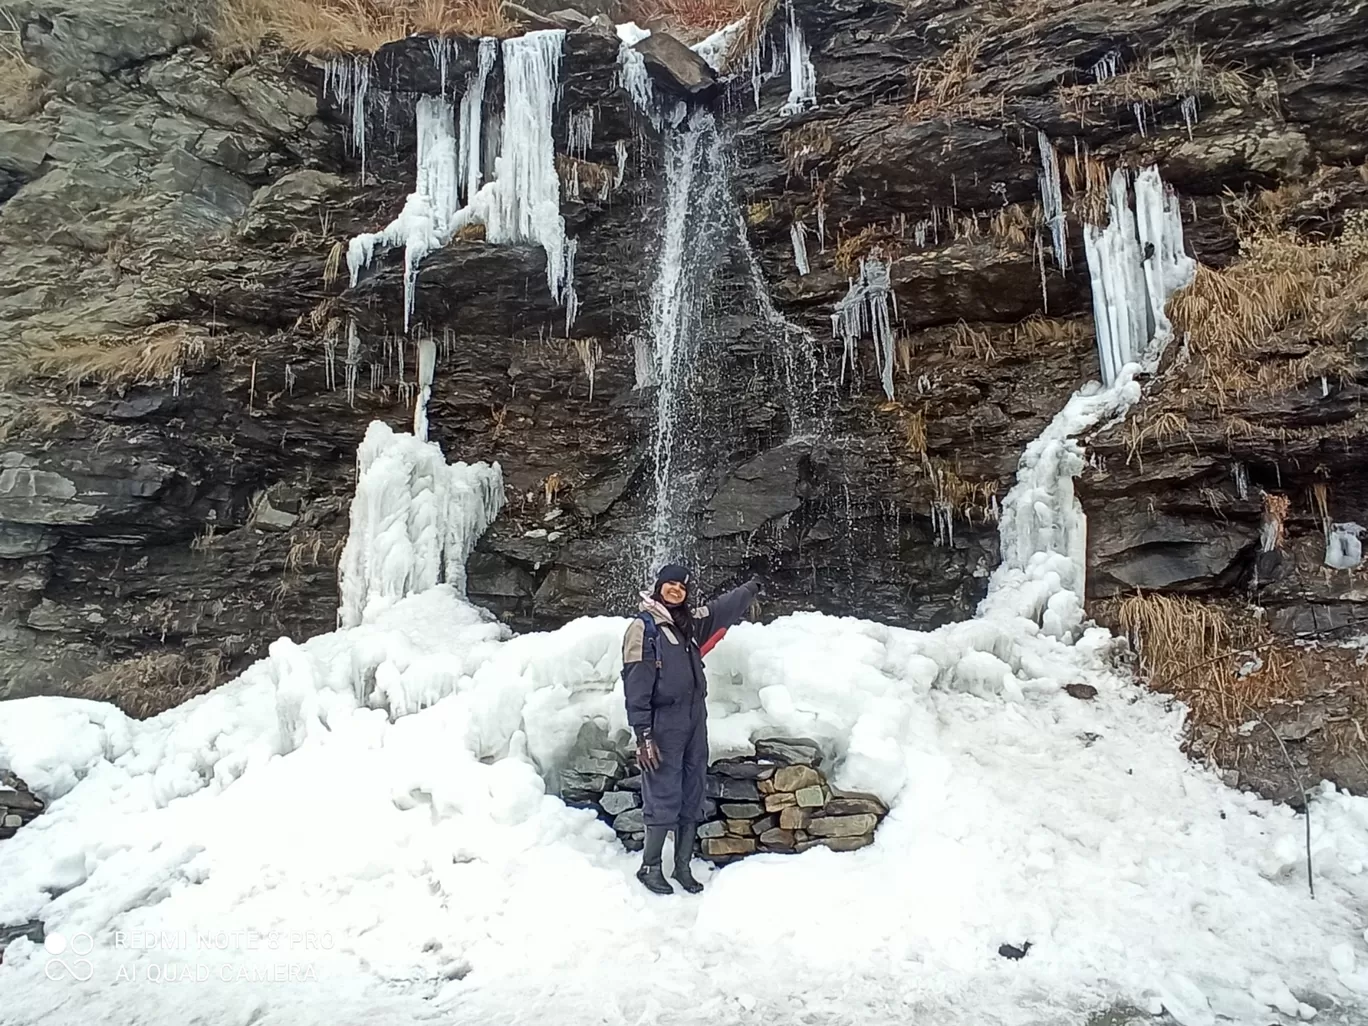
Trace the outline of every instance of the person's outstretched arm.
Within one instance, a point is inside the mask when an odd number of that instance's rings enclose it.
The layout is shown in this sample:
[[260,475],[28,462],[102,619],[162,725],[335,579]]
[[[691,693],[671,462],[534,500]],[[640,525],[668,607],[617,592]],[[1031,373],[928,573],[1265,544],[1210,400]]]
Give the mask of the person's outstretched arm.
[[695,625],[695,636],[702,641],[712,636],[716,631],[730,627],[742,620],[751,604],[761,592],[762,584],[757,576],[748,582],[717,597],[705,605],[694,609]]

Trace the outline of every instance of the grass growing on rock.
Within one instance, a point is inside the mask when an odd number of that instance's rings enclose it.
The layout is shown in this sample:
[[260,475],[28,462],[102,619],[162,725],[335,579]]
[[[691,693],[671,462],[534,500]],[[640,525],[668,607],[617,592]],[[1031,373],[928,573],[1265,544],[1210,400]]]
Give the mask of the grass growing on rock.
[[72,387],[90,383],[106,386],[123,386],[143,382],[157,382],[171,379],[188,358],[203,356],[207,341],[185,325],[171,324],[153,328],[140,338],[96,339],[78,343],[58,343],[33,350],[8,370],[3,379],[5,385],[36,378],[52,379]]
[[416,34],[503,37],[520,33],[524,28],[505,14],[499,0],[220,0],[214,39],[219,50],[235,54],[252,54],[268,40],[275,40],[291,51],[323,55],[372,52],[385,44]]

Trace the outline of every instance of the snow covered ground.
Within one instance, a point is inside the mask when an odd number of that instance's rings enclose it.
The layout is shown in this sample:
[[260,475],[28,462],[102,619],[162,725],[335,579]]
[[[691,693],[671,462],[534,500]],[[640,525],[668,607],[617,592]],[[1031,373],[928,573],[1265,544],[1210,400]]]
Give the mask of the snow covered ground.
[[[14,941],[0,970],[0,1023],[291,1023],[429,1020],[468,1023],[802,1023],[1069,1024],[1117,1002],[1169,1012],[1189,1026],[1226,1018],[1256,1026],[1321,1008],[1320,1022],[1361,1022],[1368,982],[1368,802],[1327,790],[1313,805],[1317,900],[1306,894],[1302,820],[1288,810],[1231,790],[1179,752],[1180,713],[1133,684],[1115,664],[1120,644],[1099,629],[1047,630],[1017,612],[1063,609],[1025,584],[1061,595],[1057,566],[1041,561],[1002,574],[992,610],[929,634],[811,613],[735,628],[709,658],[714,755],[743,751],[760,731],[817,737],[838,760],[837,785],[879,793],[893,808],[870,849],[755,857],[712,874],[702,897],[654,898],[632,879],[636,863],[605,825],[545,794],[538,770],[563,758],[586,717],[624,726],[618,674],[622,618],[583,619],[554,632],[514,637],[444,583],[399,599],[377,592],[358,625],[296,645],[284,639],[236,681],[149,721],[134,722],[101,703],[40,697],[0,704],[0,759],[51,801],[50,810],[0,848],[0,925],[38,919],[66,945]],[[440,478],[414,454],[417,445],[442,464],[439,449],[387,431],[368,439],[372,466],[420,508]],[[372,504],[369,535],[397,552],[433,526],[425,517],[395,514],[388,532]],[[999,958],[999,944],[1033,942],[1022,961]],[[1099,697],[1080,702],[1061,687],[1090,682]],[[1029,598],[1013,611],[1007,592]]]

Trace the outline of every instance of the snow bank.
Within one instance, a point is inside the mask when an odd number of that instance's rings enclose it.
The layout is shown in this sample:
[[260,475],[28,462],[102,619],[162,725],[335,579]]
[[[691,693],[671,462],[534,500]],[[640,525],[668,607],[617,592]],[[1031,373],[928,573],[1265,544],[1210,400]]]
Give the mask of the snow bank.
[[[143,723],[98,703],[38,697],[0,705],[0,759],[52,804],[0,850],[0,926],[41,918],[49,935],[89,939],[89,979],[52,978],[50,953],[24,939],[12,943],[0,972],[6,1022],[277,1023],[430,1018],[473,1023],[723,1022],[940,1023],[1024,1022],[1022,1008],[1067,1025],[1114,1001],[1169,1009],[1181,1023],[1231,1021],[1266,1026],[1272,1009],[1312,1003],[1352,1017],[1363,1007],[1368,803],[1325,789],[1313,804],[1318,901],[1308,899],[1302,876],[1302,822],[1291,811],[1228,789],[1180,752],[1181,715],[1113,669],[1120,642],[1098,629],[1051,632],[1020,611],[1052,573],[1066,595],[1067,567],[1010,566],[997,577],[983,617],[926,633],[810,613],[734,628],[709,657],[713,756],[746,751],[758,733],[811,735],[831,751],[836,785],[878,793],[893,806],[872,847],[850,855],[759,856],[715,874],[701,899],[654,899],[631,878],[635,865],[603,823],[544,794],[543,773],[564,759],[585,719],[626,727],[618,675],[623,618],[585,618],[554,632],[515,637],[444,582],[496,508],[497,469],[445,465],[436,446],[374,425],[361,448],[354,531],[344,563],[344,621],[358,624],[298,645],[283,639],[235,682]],[[1046,436],[1024,461],[1023,482],[1042,480],[1070,454]],[[1081,397],[1059,430],[1116,405],[1117,389]],[[1022,558],[1055,527],[1037,523],[1004,549]],[[1034,943],[1020,963],[997,957],[999,943]],[[1093,684],[1099,697],[1079,702],[1061,690],[1070,681]]]

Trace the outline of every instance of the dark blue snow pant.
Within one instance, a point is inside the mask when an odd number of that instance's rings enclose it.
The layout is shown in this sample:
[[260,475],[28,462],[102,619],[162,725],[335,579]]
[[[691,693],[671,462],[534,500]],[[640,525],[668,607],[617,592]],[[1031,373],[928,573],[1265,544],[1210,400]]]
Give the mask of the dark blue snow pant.
[[702,821],[708,754],[706,711],[704,700],[699,698],[693,701],[656,709],[653,719],[653,737],[660,749],[661,764],[658,770],[643,773],[643,813],[646,826],[673,828],[680,822],[695,823]]

